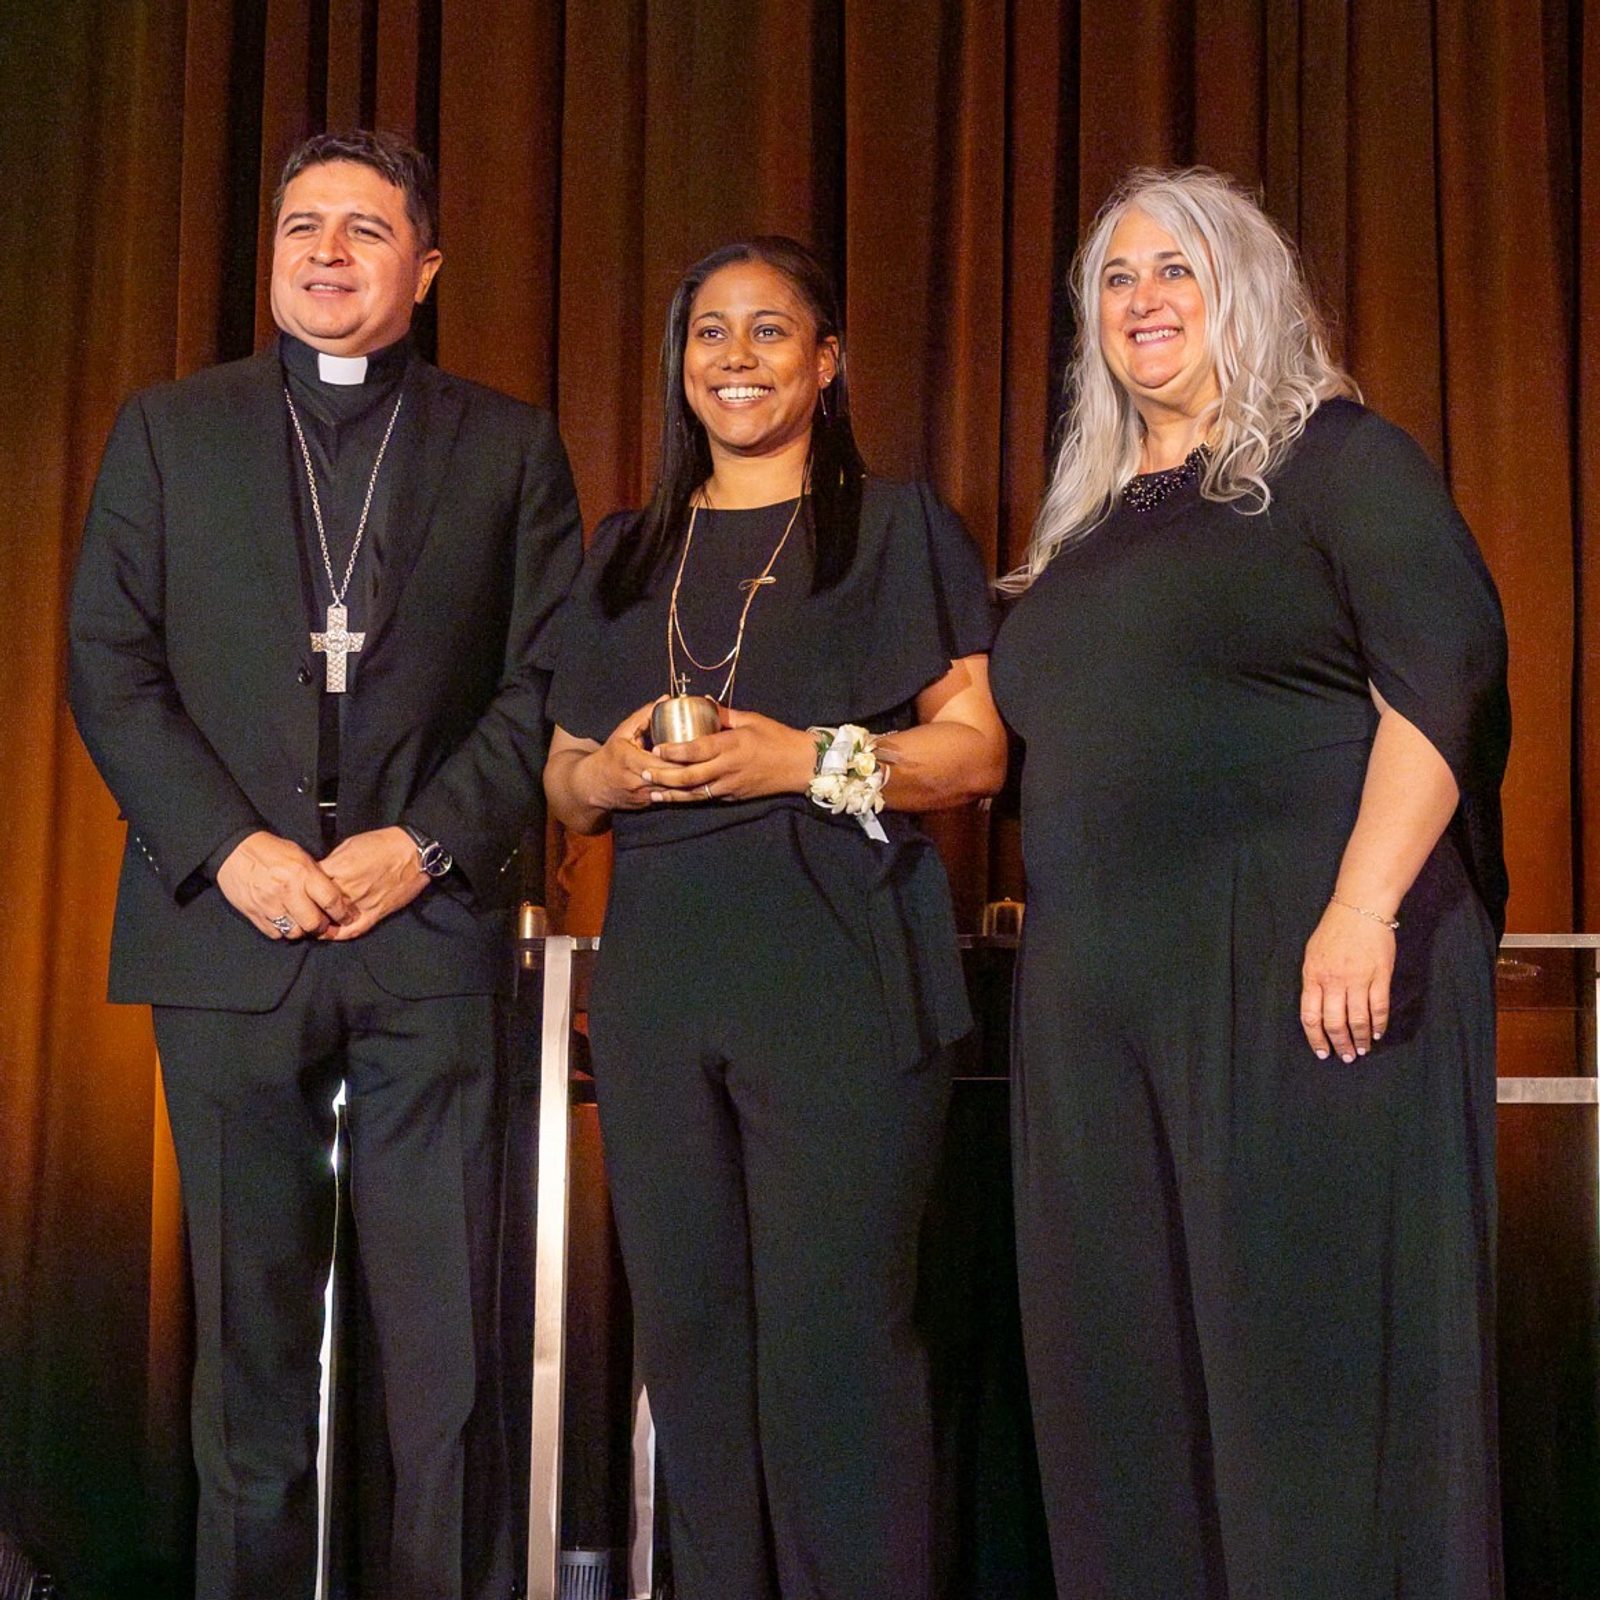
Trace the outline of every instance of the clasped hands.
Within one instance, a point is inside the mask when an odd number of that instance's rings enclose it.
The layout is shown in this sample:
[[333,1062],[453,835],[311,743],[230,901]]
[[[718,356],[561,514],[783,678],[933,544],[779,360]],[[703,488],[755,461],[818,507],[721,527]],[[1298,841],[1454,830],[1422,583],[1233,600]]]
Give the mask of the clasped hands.
[[645,747],[653,701],[621,721],[604,744],[584,757],[573,774],[584,803],[602,811],[633,810],[671,803],[744,800],[772,794],[804,792],[815,770],[816,748],[812,735],[757,713],[719,707],[721,730],[688,742]]
[[356,834],[342,841],[320,862],[294,842],[261,829],[247,836],[229,855],[217,873],[217,886],[229,903],[268,938],[296,940],[307,936],[330,942],[356,939],[414,899],[430,881],[420,866],[415,842],[403,828],[392,826]]

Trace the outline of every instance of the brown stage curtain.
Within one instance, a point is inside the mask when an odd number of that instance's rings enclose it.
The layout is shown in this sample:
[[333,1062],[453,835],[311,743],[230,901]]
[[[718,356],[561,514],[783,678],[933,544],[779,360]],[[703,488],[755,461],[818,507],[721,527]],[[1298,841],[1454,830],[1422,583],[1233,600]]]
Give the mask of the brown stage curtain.
[[[931,475],[999,570],[1018,557],[1040,492],[1069,326],[1060,285],[1082,223],[1131,163],[1208,161],[1257,184],[1296,238],[1369,401],[1418,435],[1444,466],[1502,587],[1510,619],[1517,734],[1507,792],[1513,928],[1595,927],[1600,899],[1600,708],[1583,694],[1585,667],[1600,655],[1600,497],[1600,0],[544,0],[13,0],[0,10],[0,376],[4,392],[0,805],[5,831],[0,1028],[0,1522],[35,1538],[94,1594],[131,1563],[182,1548],[181,1313],[173,1187],[145,1016],[101,1003],[120,826],[63,710],[61,637],[73,554],[99,452],[118,402],[133,388],[247,352],[266,337],[264,201],[292,141],[323,126],[375,123],[407,131],[439,157],[447,265],[421,336],[450,368],[557,408],[590,523],[645,488],[658,420],[655,373],[660,320],[677,272],[698,253],[743,231],[793,231],[818,245],[844,283],[863,444],[880,472]],[[988,895],[1022,890],[1014,830],[971,814],[940,825],[965,924]]]

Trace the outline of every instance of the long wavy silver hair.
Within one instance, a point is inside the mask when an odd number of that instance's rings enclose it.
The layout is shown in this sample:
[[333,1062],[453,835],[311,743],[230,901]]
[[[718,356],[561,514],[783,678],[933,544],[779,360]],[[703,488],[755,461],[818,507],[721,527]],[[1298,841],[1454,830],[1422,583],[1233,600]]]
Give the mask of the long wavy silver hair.
[[1076,348],[1066,382],[1066,410],[1052,475],[1022,564],[999,582],[1004,591],[1026,590],[1061,549],[1084,538],[1108,515],[1139,462],[1144,427],[1129,395],[1114,378],[1101,349],[1099,334],[1100,280],[1113,233],[1127,212],[1138,209],[1173,237],[1194,271],[1206,309],[1206,337],[1220,392],[1208,431],[1211,448],[1201,487],[1206,499],[1249,502],[1247,512],[1263,512],[1271,501],[1270,479],[1319,404],[1336,395],[1360,396],[1355,383],[1329,355],[1326,327],[1305,285],[1295,250],[1285,235],[1238,182],[1207,168],[1132,170],[1103,205],[1073,263],[1072,292],[1077,321]]

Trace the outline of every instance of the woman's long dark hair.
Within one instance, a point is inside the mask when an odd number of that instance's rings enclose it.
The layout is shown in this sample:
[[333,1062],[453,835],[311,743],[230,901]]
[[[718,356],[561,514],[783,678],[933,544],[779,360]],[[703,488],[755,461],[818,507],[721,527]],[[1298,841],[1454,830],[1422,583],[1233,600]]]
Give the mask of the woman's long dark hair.
[[813,416],[808,466],[810,491],[803,518],[813,553],[813,593],[832,587],[847,573],[856,552],[865,465],[852,432],[841,317],[835,292],[823,265],[807,247],[786,236],[765,235],[727,244],[694,264],[682,277],[669,307],[661,358],[664,398],[660,461],[653,494],[601,573],[599,595],[604,613],[613,618],[644,597],[656,576],[679,547],[686,528],[689,503],[696,489],[712,475],[713,463],[705,429],[688,404],[683,385],[683,363],[692,304],[701,286],[716,272],[732,263],[758,261],[784,275],[813,316],[817,341],[833,338],[840,343],[836,376],[820,394]]

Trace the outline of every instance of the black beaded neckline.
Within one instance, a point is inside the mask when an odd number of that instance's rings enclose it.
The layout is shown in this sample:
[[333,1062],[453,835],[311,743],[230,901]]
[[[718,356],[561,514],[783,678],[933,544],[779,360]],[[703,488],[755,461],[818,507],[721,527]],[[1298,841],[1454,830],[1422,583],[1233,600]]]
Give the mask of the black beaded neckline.
[[1205,445],[1199,445],[1178,465],[1170,469],[1134,476],[1121,490],[1121,503],[1134,512],[1147,513],[1156,509],[1180,489],[1197,481],[1203,473],[1208,453]]

